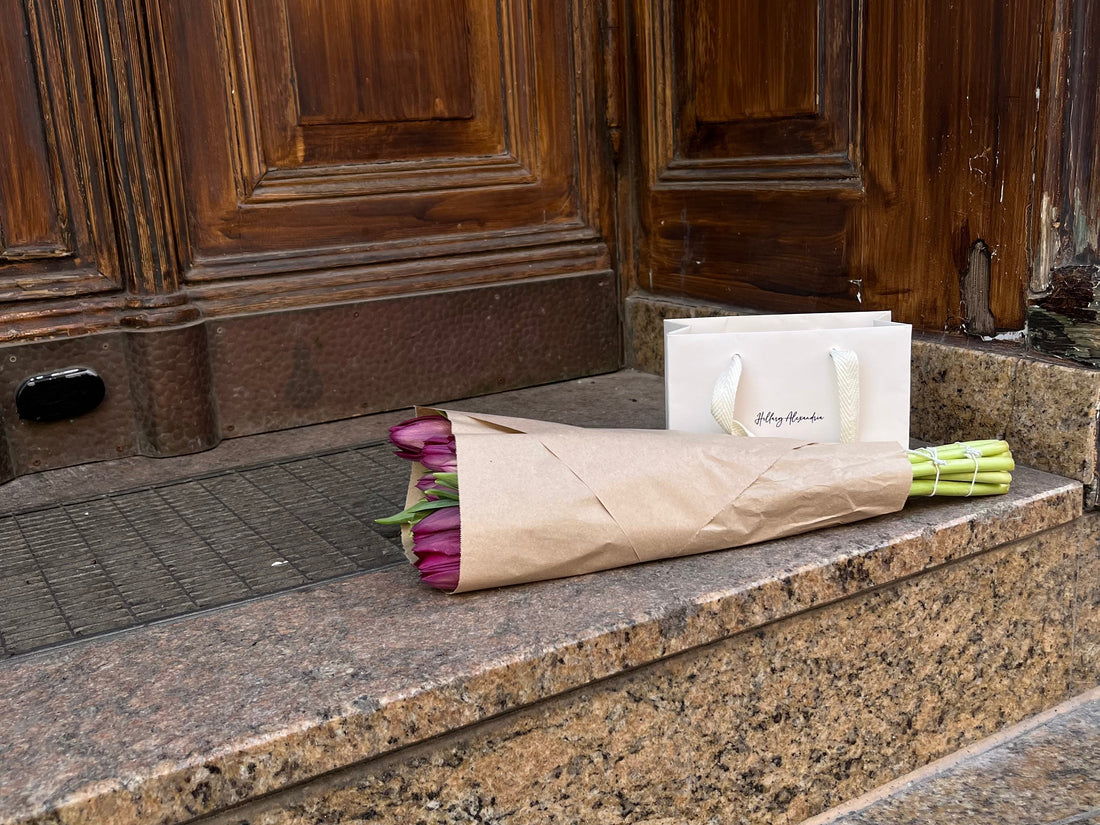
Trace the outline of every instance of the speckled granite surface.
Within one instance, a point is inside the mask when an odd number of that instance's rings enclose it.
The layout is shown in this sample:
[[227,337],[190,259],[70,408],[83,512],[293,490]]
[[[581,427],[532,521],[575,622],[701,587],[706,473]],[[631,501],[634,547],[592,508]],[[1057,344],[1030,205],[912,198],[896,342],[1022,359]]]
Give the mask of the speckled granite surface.
[[603,822],[752,823],[797,822],[1056,702],[1065,695],[1070,667],[1074,553],[1057,530],[864,595],[792,617],[498,720],[484,730],[450,738],[385,764],[363,768],[250,809],[237,810],[220,822],[254,825],[301,825],[318,822]]
[[993,743],[913,779],[888,795],[855,805],[855,809],[821,817],[819,825],[982,825],[1092,825],[1100,822],[1100,691],[1094,691],[1069,703],[1017,735]]
[[663,376],[664,360],[664,342],[663,323],[664,319],[707,317],[735,314],[732,310],[717,305],[684,303],[637,295],[628,297],[625,302],[627,344],[626,351],[628,366],[641,371]]
[[1089,486],[1091,498],[1096,498],[1097,450],[1097,415],[1100,410],[1100,371],[1069,364],[1023,356],[1011,348],[961,344],[956,340],[921,339],[913,341],[913,410],[910,429],[914,437],[935,443],[958,438],[1002,437],[1010,442],[1021,463],[1077,479]]
[[[796,732],[808,720],[793,711],[818,688],[837,684],[842,672],[887,715],[913,701],[962,695],[969,708],[980,694],[1010,705],[1004,720],[989,710],[956,716],[915,758],[927,758],[1056,697],[1071,676],[1083,684],[1097,675],[1082,647],[1100,626],[1081,612],[1100,598],[1083,583],[1096,567],[1095,555],[1072,558],[1082,533],[1080,485],[1066,479],[1021,469],[1008,496],[987,500],[915,502],[901,514],[770,544],[523,587],[453,598],[420,587],[405,566],[0,663],[0,823],[178,823],[380,756],[396,765],[433,737],[482,742],[502,759],[513,759],[506,742],[492,737],[504,724],[535,724],[523,742],[563,748],[531,720],[559,719],[588,754],[562,768],[566,775],[598,777],[603,751],[585,707],[603,708],[602,724],[624,720],[608,742],[631,749],[633,726],[649,732],[650,744],[614,769],[636,784],[656,753],[687,759],[688,744],[674,741],[690,719],[716,743],[716,723],[698,709],[706,697],[724,697],[753,717],[784,701],[790,714],[761,729],[739,728],[755,743],[766,743],[772,731]],[[660,378],[634,373],[506,394],[463,406],[584,423],[658,426],[663,409]],[[833,780],[848,793],[877,772],[907,770],[915,755],[896,742],[897,761],[844,764],[850,757],[829,744],[822,762],[793,760],[780,778],[805,770],[820,780],[821,804],[837,795]],[[994,617],[989,654],[957,664],[950,659],[975,647],[987,616]],[[1001,676],[1010,665],[1034,689],[1021,699]],[[1066,603],[1066,559],[1078,565],[1078,602]],[[943,674],[939,687],[908,688],[917,671]],[[879,658],[844,659],[866,639]],[[358,429],[379,430],[380,422],[363,420],[343,434],[354,444]],[[653,685],[670,692],[668,701],[638,699]],[[625,816],[594,784],[608,816]],[[822,707],[815,726],[848,714]],[[874,723],[868,735],[890,738],[889,728]],[[798,806],[774,793],[764,805]],[[696,710],[677,722],[681,698]],[[747,674],[749,655],[768,660]],[[773,793],[771,778],[747,778]],[[689,673],[702,688],[687,694]],[[472,821],[470,812],[439,821]],[[690,782],[676,793],[692,799]],[[1021,602],[1027,580],[1034,597]],[[896,612],[903,599],[915,612]],[[1079,605],[1076,626],[1066,617]]]
[[[1100,371],[1024,352],[1018,345],[978,342],[957,337],[914,334],[913,347],[911,436],[934,444],[961,439],[1000,437],[1009,440],[1020,463],[1079,480],[1086,485],[1090,506],[1094,505],[1100,488],[1096,481],[1097,471],[1098,415],[1100,411]],[[627,298],[628,358],[635,368],[657,374],[663,373],[663,319],[733,314],[730,309],[708,304],[696,305],[638,295]]]
[[[453,598],[419,587],[411,570],[403,567],[0,663],[0,822],[129,823],[182,821],[492,717],[684,651],[756,629],[755,633],[721,645],[713,667],[732,680],[750,649],[772,657],[788,631],[808,655],[841,643],[833,628],[813,631],[808,619],[765,632],[763,625],[1070,522],[1080,513],[1080,486],[1064,479],[1022,469],[1009,495],[997,499],[917,502],[901,514],[750,548],[618,570],[596,575]],[[1066,546],[1039,542],[978,560],[954,581],[978,599],[948,599],[938,589],[924,591],[937,626],[902,622],[891,590],[867,595],[836,618],[849,624],[866,609],[876,629],[856,631],[890,658],[887,647],[901,636],[933,645],[941,635],[944,651],[982,634],[973,623],[997,615],[998,600],[1042,585],[1033,605],[1046,616],[1037,627],[1030,599],[1003,612],[1010,626],[997,625],[993,659],[956,668],[936,664],[948,677],[932,690],[958,691],[981,674],[978,692],[993,690],[999,669],[1011,662],[1027,670],[1031,698],[1014,696],[1006,713],[1013,715],[1063,690],[1067,639]],[[962,716],[929,752],[988,730],[995,719]],[[826,655],[808,663],[788,662],[790,677],[823,678],[832,660]],[[862,689],[869,694],[902,690],[877,678]],[[745,691],[746,710],[765,697],[741,682]],[[652,676],[663,684],[682,681],[672,669]],[[902,678],[908,666],[900,659],[886,672]],[[903,660],[925,669],[938,661],[919,663],[916,649]],[[802,682],[796,696],[814,688]]]
[[1076,592],[1077,604],[1074,653],[1075,663],[1076,692],[1084,691],[1096,683],[1096,678],[1100,671],[1100,513],[1091,512],[1076,521],[1079,532],[1078,544],[1079,548]]

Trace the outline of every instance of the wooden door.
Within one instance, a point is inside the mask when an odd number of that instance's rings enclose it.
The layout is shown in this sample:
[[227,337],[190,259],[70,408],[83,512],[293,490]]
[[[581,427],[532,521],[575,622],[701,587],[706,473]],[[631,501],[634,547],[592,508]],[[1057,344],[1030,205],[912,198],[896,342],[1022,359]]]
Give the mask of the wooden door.
[[[106,457],[115,449],[112,413],[99,416],[109,432],[95,447],[81,434],[53,429],[49,445],[23,442],[23,427],[15,411],[15,390],[22,381],[58,361],[69,363],[68,341],[117,311],[127,276],[117,248],[116,227],[110,199],[107,161],[101,150],[88,41],[68,33],[83,32],[88,21],[79,2],[29,3],[7,0],[0,3],[0,206],[0,421],[0,480],[59,462],[74,463]],[[99,350],[103,373],[125,377],[118,350]],[[32,351],[20,343],[46,336],[54,340]]]
[[[1057,157],[1041,121],[1062,100],[1060,44],[1083,2],[1046,0],[441,0],[0,0],[4,111],[0,199],[0,476],[128,454],[169,455],[204,449],[228,437],[611,370],[620,365],[620,303],[624,291],[717,302],[732,310],[793,311],[887,308],[923,328],[987,333],[1022,326],[1028,276],[1046,254],[1039,159]],[[76,365],[98,370],[108,387],[102,406],[78,419],[42,424],[18,418],[15,390],[26,377]]]
[[[207,448],[223,438],[608,371],[621,365],[619,287],[613,265],[613,174],[602,121],[600,9],[583,0],[108,0],[90,5],[74,0],[3,0],[4,32],[0,37],[3,84],[5,168],[0,176],[1,336],[20,352],[0,361],[0,476],[131,453],[169,455]],[[19,419],[15,391],[26,377],[76,365],[97,370],[107,385],[102,407],[73,420],[44,424]]]
[[[49,296],[102,293],[117,290],[121,284],[107,205],[102,157],[87,142],[95,127],[84,41],[61,36],[66,28],[83,24],[78,9],[53,6],[21,8],[8,0],[4,26],[0,26],[0,105],[0,145],[8,148],[3,161],[9,172],[0,177],[0,301],[27,304]],[[19,324],[18,312],[13,312],[7,322]]]
[[983,334],[1022,327],[1030,258],[1030,205],[1035,199],[1042,69],[1050,34],[1050,1],[949,0],[631,0],[638,109],[637,286],[658,295],[705,299],[766,312],[892,309],[896,317],[931,330],[960,329]]

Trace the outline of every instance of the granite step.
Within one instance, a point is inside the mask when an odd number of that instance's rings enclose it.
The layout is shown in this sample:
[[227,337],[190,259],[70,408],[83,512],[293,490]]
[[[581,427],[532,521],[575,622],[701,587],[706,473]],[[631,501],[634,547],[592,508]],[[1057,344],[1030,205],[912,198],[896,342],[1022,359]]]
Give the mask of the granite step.
[[[1021,466],[1009,494],[985,500],[919,501],[889,516],[755,546],[452,598],[421,586],[407,565],[383,568],[0,660],[0,822],[4,825],[180,825],[308,825],[319,822],[495,822],[798,823],[1093,688],[1100,678],[1100,515],[1083,513],[1081,482]],[[326,428],[322,437],[300,432],[206,456],[155,464],[126,463],[22,480],[7,491],[10,513],[53,504],[62,478],[68,499],[130,493],[137,478],[156,489],[240,467],[294,461],[319,449],[358,450],[382,436],[396,414]],[[464,402],[456,407],[593,425],[661,426],[664,389],[658,377],[624,373]]]
[[1038,825],[1100,825],[1100,689],[1089,691],[1046,712],[804,823],[808,825]]

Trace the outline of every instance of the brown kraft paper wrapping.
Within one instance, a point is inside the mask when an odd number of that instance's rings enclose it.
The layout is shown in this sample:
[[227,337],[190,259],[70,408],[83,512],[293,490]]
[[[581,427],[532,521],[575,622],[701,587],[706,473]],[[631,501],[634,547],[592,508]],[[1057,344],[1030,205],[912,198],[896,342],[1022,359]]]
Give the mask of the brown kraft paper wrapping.
[[[750,438],[660,430],[591,429],[540,421],[446,410],[456,439],[461,496],[461,560],[458,592],[571,576],[648,561],[741,546],[897,511],[904,505],[913,479],[907,453],[894,443],[824,444],[777,438]],[[410,504],[420,494],[410,485]],[[418,409],[418,415],[437,411]]]

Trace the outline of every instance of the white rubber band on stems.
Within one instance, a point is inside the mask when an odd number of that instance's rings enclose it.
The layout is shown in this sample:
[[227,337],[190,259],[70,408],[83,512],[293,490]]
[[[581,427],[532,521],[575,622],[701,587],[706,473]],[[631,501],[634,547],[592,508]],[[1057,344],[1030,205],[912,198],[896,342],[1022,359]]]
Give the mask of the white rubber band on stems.
[[941,468],[947,464],[946,460],[939,458],[935,447],[925,447],[907,451],[910,453],[923,457],[928,458],[934,466],[936,473],[932,491],[927,495],[930,497],[935,496],[937,491],[940,480]]

